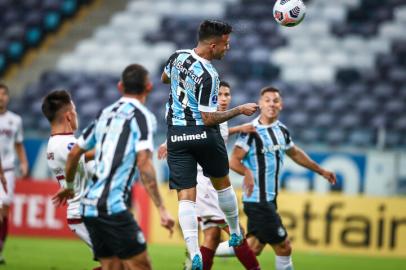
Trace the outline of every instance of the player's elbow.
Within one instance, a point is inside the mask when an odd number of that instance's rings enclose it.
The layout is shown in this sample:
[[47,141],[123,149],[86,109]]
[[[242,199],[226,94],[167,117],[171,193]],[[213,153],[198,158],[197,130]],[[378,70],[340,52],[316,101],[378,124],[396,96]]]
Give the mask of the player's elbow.
[[170,82],[170,79],[168,77],[165,73],[162,73],[161,78],[162,83],[167,84],[171,83]]
[[205,126],[210,126],[214,125],[213,121],[211,120],[210,113],[206,112],[200,112],[201,114],[202,120]]

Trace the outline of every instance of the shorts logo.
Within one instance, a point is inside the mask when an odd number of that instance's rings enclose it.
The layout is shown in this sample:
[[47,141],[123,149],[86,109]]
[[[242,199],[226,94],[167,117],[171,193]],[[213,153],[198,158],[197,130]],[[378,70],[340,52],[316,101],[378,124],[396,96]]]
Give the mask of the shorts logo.
[[215,94],[214,97],[213,95],[211,99],[213,104],[217,104],[218,98],[217,94],[216,96]]
[[72,143],[69,143],[67,147],[69,151],[71,151],[75,143],[71,142]]
[[142,232],[140,231],[138,231],[137,234],[137,240],[140,244],[144,244],[146,242],[145,239],[145,238]]
[[284,237],[286,233],[283,227],[279,227],[278,230],[278,234],[280,237]]
[[185,135],[187,134],[179,135],[172,135],[171,138],[171,142],[176,142],[196,140],[206,139],[207,138],[207,134],[205,130],[203,133],[199,134],[195,134]]

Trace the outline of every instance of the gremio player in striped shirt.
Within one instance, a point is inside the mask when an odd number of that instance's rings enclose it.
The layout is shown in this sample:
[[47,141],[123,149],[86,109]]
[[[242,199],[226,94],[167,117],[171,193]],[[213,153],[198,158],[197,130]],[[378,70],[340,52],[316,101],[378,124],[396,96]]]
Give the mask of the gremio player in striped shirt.
[[167,106],[167,120],[168,128],[167,141],[168,155],[167,159],[170,171],[170,188],[177,190],[179,203],[178,215],[180,224],[187,247],[192,260],[192,269],[203,269],[202,262],[198,241],[198,226],[196,208],[196,189],[197,163],[202,167],[204,175],[210,178],[212,183],[218,194],[219,206],[224,213],[230,229],[230,246],[237,246],[241,244],[243,239],[239,228],[237,200],[228,176],[229,170],[227,151],[220,133],[219,124],[241,114],[252,115],[257,109],[257,104],[253,103],[244,104],[226,111],[217,111],[219,80],[219,75],[210,61],[214,59],[221,59],[229,48],[231,26],[223,22],[206,20],[199,26],[197,47],[191,50],[181,50],[174,53],[168,60],[162,75],[162,82],[170,84],[170,94]]
[[[294,144],[286,127],[277,119],[282,108],[282,100],[279,90],[272,87],[267,87],[261,90],[259,103],[260,107],[260,116],[251,122],[256,129],[256,133],[247,134],[241,133],[235,145],[230,162],[231,169],[244,176],[243,186],[245,190],[243,197],[244,211],[248,217],[247,232],[247,240],[252,250],[259,255],[267,243],[271,245],[276,255],[276,270],[293,270],[291,255],[292,248],[287,238],[287,234],[277,210],[278,180],[285,153],[296,163],[319,174],[332,184],[336,182],[335,174],[322,168],[309,157],[304,151]],[[223,242],[216,251],[222,255],[235,253]]]
[[144,67],[134,64],[125,68],[118,86],[124,96],[103,110],[98,118],[90,126],[86,128],[69,154],[66,166],[66,188],[60,191],[54,198],[56,203],[63,202],[73,195],[73,180],[80,158],[86,151],[95,148],[95,170],[94,175],[90,180],[81,203],[81,210],[83,219],[90,236],[95,256],[100,262],[104,270],[114,269],[112,262],[114,258],[119,258],[128,270],[143,269],[151,269],[151,264],[146,249],[146,242],[141,230],[128,209],[125,202],[138,173],[149,195],[159,211],[162,225],[172,232],[174,221],[165,208],[157,186],[155,170],[152,161],[153,144],[152,115],[143,104],[152,89],[152,84]]

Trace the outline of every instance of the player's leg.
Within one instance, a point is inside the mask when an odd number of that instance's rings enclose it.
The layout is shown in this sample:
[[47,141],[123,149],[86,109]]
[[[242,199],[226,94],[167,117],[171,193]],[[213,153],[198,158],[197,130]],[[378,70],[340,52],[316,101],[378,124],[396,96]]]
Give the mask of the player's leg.
[[196,127],[188,127],[168,126],[167,145],[168,153],[167,160],[170,172],[170,189],[177,189],[178,201],[179,201],[178,214],[179,222],[188,251],[191,257],[193,267],[197,269],[201,269],[202,261],[198,241],[198,225],[196,207],[196,188],[197,183],[196,179],[197,173],[197,163],[195,158],[191,151],[191,149],[196,143],[192,141],[176,139],[185,135],[199,134],[200,130]]
[[203,261],[203,270],[209,270],[212,268],[215,251],[220,242],[221,236],[221,230],[218,226],[214,225],[216,226],[209,227],[203,230],[203,235],[204,239],[200,249],[202,255]]
[[276,255],[275,262],[276,266],[276,270],[293,270],[293,264],[291,256],[292,250],[292,248],[289,239],[284,239],[286,240],[282,242],[277,244],[273,244],[272,247],[273,248]]
[[126,270],[148,270],[152,269],[151,262],[151,261],[148,254],[146,250],[141,253],[126,259],[123,259],[122,262],[124,263],[125,267]]
[[1,208],[0,213],[2,221],[0,225],[0,264],[5,262],[2,253],[8,233],[9,225],[8,217],[9,215],[9,209],[14,197],[15,182],[15,178],[14,171],[11,170],[3,172],[7,182],[7,192],[5,192],[1,184],[0,191]]

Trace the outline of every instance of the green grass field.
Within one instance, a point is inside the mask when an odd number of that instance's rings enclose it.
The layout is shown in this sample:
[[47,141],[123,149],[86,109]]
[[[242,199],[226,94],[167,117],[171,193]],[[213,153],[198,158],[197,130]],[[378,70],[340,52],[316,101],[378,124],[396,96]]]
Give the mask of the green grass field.
[[[10,237],[7,242],[4,254],[7,264],[0,266],[0,270],[88,270],[98,265],[91,260],[92,256],[90,250],[80,240],[70,240],[50,239],[32,238]],[[406,259],[400,259],[378,258],[354,256],[336,256],[296,252],[293,257],[296,270],[388,270],[406,270]],[[149,252],[153,262],[153,268],[159,270],[180,270],[184,259],[184,248],[180,246],[149,245]],[[215,260],[213,270],[236,270],[243,269],[234,258],[219,258]],[[263,270],[269,270],[274,269],[274,257],[271,251],[266,250],[260,257],[260,262]]]

